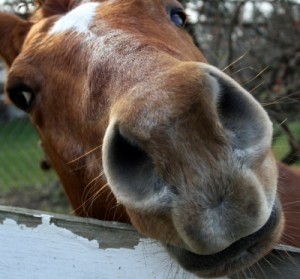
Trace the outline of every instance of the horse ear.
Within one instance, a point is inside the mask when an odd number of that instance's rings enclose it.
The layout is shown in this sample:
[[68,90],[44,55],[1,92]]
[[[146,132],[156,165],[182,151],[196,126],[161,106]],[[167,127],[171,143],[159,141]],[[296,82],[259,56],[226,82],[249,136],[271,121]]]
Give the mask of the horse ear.
[[25,39],[32,25],[33,24],[28,21],[23,20],[17,16],[6,13],[0,13],[0,55],[9,67],[13,62],[16,57],[17,57],[21,50]]
[[43,17],[45,18],[50,16],[64,14],[71,10],[76,4],[79,1],[73,0],[39,0],[38,3],[41,8]]

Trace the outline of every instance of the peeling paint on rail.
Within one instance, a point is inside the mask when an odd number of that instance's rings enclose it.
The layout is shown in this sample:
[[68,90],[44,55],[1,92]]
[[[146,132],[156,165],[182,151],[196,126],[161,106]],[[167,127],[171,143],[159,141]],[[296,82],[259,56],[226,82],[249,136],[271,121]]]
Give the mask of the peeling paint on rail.
[[[184,271],[173,261],[169,257],[160,244],[140,236],[132,226],[125,224],[113,222],[106,222],[93,219],[37,211],[12,207],[0,206],[0,279],[45,279],[131,279],[196,279],[193,275]],[[300,250],[292,247],[279,245],[272,253],[263,259],[255,266],[229,277],[233,279],[263,279],[267,278],[278,279],[293,279],[300,278]]]
[[173,262],[169,258],[161,246],[150,240],[140,238],[139,244],[134,249],[122,248],[117,249],[115,248],[101,249],[101,241],[87,239],[77,235],[67,229],[59,227],[51,222],[51,216],[47,215],[33,215],[37,218],[41,218],[42,223],[33,228],[22,224],[18,224],[14,219],[6,218],[0,226],[0,270],[1,278],[19,279],[48,278],[70,278],[74,279],[91,278],[99,278],[104,279],[115,278],[129,279],[140,278],[146,279],[165,278],[195,278],[193,275],[187,274]]

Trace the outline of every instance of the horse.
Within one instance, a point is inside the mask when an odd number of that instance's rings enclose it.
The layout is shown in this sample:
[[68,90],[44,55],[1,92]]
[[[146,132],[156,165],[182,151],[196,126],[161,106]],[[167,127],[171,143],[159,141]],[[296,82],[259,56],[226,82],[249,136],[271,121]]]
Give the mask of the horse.
[[6,90],[8,96],[15,105],[27,112],[40,137],[42,144],[51,164],[58,174],[76,214],[106,220],[129,222],[142,234],[161,242],[173,259],[188,271],[200,276],[211,277],[231,274],[250,266],[269,252],[280,240],[284,227],[284,216],[277,192],[278,171],[276,161],[271,151],[272,135],[272,124],[266,112],[253,96],[226,74],[209,64],[184,29],[186,15],[180,3],[175,0],[109,0],[105,1],[67,0],[39,0],[39,8],[28,21],[9,14],[0,13],[0,54],[9,69]]

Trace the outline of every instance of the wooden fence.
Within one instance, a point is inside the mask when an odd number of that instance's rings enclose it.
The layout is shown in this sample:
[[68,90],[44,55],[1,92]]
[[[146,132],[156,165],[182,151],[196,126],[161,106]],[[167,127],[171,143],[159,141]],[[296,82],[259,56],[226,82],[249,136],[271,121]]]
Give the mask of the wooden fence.
[[[169,257],[159,243],[141,236],[130,226],[125,224],[106,222],[85,218],[41,212],[24,209],[0,206],[0,278],[7,279],[48,279],[78,279],[159,279],[195,279],[196,277],[184,271],[175,263]],[[266,258],[260,261],[258,265],[246,271],[231,277],[233,279],[243,278],[290,279],[300,279],[300,250],[284,246],[279,246]]]

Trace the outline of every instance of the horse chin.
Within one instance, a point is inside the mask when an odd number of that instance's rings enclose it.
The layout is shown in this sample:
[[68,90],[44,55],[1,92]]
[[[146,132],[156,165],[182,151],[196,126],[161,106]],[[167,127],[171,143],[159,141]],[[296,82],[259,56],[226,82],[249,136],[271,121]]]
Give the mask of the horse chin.
[[164,245],[171,257],[177,261],[184,269],[200,277],[211,278],[230,275],[251,266],[268,253],[269,253],[274,246],[279,241],[283,228],[284,220],[280,203],[277,198],[274,204],[272,212],[267,222],[261,229],[250,235],[240,239],[228,247],[224,250],[212,255],[199,255],[185,249],[168,244]]

